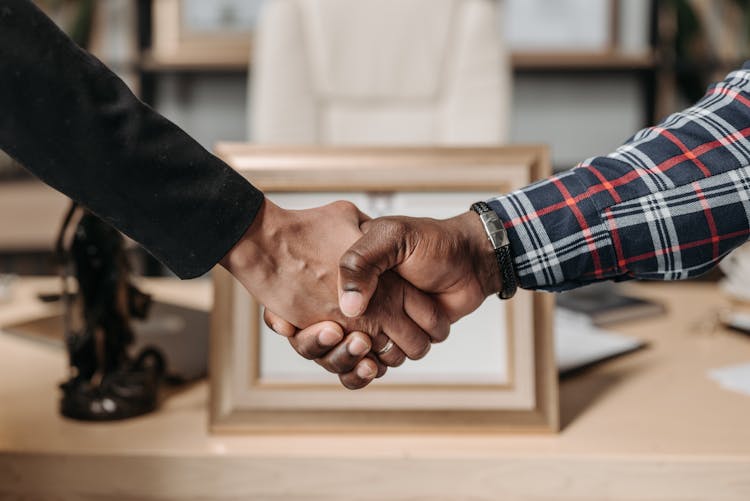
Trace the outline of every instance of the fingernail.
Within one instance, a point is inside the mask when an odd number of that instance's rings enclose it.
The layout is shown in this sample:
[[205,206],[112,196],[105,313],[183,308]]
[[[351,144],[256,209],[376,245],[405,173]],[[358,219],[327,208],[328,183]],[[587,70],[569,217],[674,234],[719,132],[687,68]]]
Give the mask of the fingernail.
[[348,349],[349,353],[354,356],[361,356],[367,353],[370,348],[367,343],[363,340],[359,338],[356,338],[349,344]]
[[371,379],[376,375],[372,368],[368,365],[364,364],[360,364],[357,368],[356,372],[358,376],[363,379]]
[[363,297],[361,293],[354,291],[347,291],[342,294],[340,301],[340,307],[344,315],[348,317],[355,317],[360,315],[364,311],[363,302]]
[[341,341],[342,337],[341,333],[329,328],[324,328],[320,333],[318,338],[320,345],[325,346],[332,346],[336,344]]

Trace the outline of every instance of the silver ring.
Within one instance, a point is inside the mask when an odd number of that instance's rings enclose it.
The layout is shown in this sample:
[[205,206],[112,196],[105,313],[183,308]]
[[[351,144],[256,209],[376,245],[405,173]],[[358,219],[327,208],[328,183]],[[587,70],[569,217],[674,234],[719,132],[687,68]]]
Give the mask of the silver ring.
[[384,346],[384,347],[379,350],[378,350],[377,354],[380,356],[385,354],[393,348],[394,344],[394,342],[389,338],[387,342]]

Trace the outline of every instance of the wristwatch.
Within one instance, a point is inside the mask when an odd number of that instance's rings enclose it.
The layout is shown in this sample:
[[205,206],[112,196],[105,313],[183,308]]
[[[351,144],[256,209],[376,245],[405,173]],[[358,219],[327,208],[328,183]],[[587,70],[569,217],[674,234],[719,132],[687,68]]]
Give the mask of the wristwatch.
[[512,298],[515,294],[517,290],[517,281],[513,263],[511,257],[510,244],[507,233],[502,221],[486,202],[476,202],[471,206],[471,210],[475,211],[479,216],[494,250],[497,262],[500,269],[502,280],[502,288],[498,293],[498,297],[504,300]]

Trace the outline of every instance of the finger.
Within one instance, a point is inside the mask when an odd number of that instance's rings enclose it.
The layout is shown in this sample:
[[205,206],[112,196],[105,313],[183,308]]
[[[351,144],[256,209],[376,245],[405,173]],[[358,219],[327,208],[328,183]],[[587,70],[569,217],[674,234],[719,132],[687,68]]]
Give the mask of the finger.
[[295,351],[305,358],[310,359],[317,359],[324,356],[340,343],[344,338],[343,330],[336,322],[324,321],[313,325],[298,332],[294,335],[288,338],[290,343]]
[[368,215],[358,209],[358,222],[361,230],[365,225],[369,225],[369,224],[372,220],[372,218]]
[[404,310],[409,317],[423,330],[430,336],[431,342],[436,343],[444,341],[449,335],[451,322],[448,316],[436,301],[410,284],[406,284],[404,291]]
[[406,314],[402,312],[383,326],[383,331],[405,354],[410,360],[418,360],[422,358],[429,352],[431,345],[430,336],[423,330],[410,318]]
[[386,374],[388,367],[371,352],[366,356],[372,359],[375,363],[377,365],[378,371],[375,377],[377,379],[382,377]]
[[386,334],[381,332],[372,340],[372,351],[371,353],[385,365],[391,367],[397,367],[403,364],[406,358],[405,353],[394,343],[386,353],[379,353],[387,344],[390,339]]
[[344,315],[351,317],[356,317],[364,313],[370,300],[376,289],[379,277],[385,271],[399,264],[403,258],[405,243],[405,226],[399,222],[388,219],[379,219],[366,224],[368,231],[343,254],[339,262],[339,306]]
[[285,337],[290,337],[295,335],[298,330],[295,326],[269,310],[265,307],[263,315],[264,321],[269,328],[275,332]]
[[363,388],[372,382],[378,376],[379,372],[378,366],[374,359],[367,357],[358,364],[355,370],[340,375],[339,378],[342,385],[351,390]]
[[[370,337],[364,333],[355,331],[346,336],[345,340],[337,345],[323,356],[316,359],[316,362],[327,370],[334,373],[341,374],[347,373],[354,370],[358,363],[365,358],[372,348]],[[378,371],[376,366],[375,373],[371,376],[374,378]]]

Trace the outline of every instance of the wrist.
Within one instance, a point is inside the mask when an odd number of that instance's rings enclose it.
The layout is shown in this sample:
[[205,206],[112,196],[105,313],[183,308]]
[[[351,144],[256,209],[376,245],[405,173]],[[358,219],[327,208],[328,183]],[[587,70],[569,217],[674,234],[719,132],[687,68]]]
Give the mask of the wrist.
[[281,208],[266,198],[255,219],[240,239],[220,262],[223,267],[236,277],[249,289],[268,282],[276,272],[277,266],[275,259],[274,247],[278,247],[285,224],[287,211]]
[[475,212],[471,210],[455,218],[462,235],[462,239],[466,244],[474,266],[474,270],[485,297],[498,293],[502,288],[502,277],[494,250],[481,220]]

